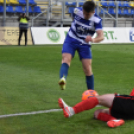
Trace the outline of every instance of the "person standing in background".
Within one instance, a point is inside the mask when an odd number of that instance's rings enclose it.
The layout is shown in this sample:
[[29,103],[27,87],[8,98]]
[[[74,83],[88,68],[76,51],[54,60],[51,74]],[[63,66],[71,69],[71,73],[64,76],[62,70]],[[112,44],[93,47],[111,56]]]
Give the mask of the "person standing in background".
[[25,37],[25,46],[27,46],[27,34],[28,26],[29,16],[28,18],[24,12],[22,15],[21,13],[18,19],[19,23],[19,35],[18,44],[20,47],[20,41],[23,33],[24,31]]

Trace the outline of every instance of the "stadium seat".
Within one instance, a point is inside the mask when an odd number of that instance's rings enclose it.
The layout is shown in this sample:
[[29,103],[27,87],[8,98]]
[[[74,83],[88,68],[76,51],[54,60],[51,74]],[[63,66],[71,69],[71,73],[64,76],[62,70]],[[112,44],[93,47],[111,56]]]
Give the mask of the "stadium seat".
[[125,7],[132,7],[130,6],[128,1],[125,1],[124,4]]
[[26,1],[24,0],[18,0],[19,4],[24,5],[26,5]]
[[39,6],[35,6],[33,10],[34,13],[41,13],[41,10]]
[[84,2],[79,2],[79,6],[83,6]]
[[37,3],[33,0],[29,0],[29,4],[32,5],[37,5]]
[[125,7],[123,2],[123,4],[122,5],[121,1],[118,1],[118,6],[121,7]]
[[134,9],[131,9],[130,13],[132,17],[133,15],[134,17]]
[[9,0],[10,5],[11,4],[18,5],[20,3],[16,0]]
[[24,12],[21,6],[16,6],[15,8],[15,12],[18,13],[23,13]]
[[119,16],[123,15],[121,9],[118,9],[118,14]]
[[101,6],[102,6],[99,0],[94,0],[94,1],[97,6],[97,2],[99,2],[98,5]]
[[65,5],[69,7],[71,6],[76,7],[76,2],[65,2]]
[[134,7],[134,2],[132,1],[130,1],[130,7],[134,8],[132,7]]
[[116,6],[114,2],[115,1],[109,1],[109,2],[108,6],[111,7],[115,7]]
[[[0,0],[0,4],[1,2],[3,5],[4,1],[5,0]],[[6,0],[6,4],[9,4],[9,2],[10,1]]]
[[108,7],[107,1],[103,1],[102,3],[101,1],[101,5],[104,7]]
[[[33,13],[31,6],[29,6],[29,11],[27,12],[32,13]],[[25,13],[26,11],[26,6],[25,8]]]
[[68,9],[68,13],[71,14],[73,13],[75,8],[73,7],[69,7]]
[[12,6],[6,6],[6,12],[9,13],[14,13],[13,8]]
[[[4,0],[0,0],[0,3],[3,4],[4,2]],[[9,4],[8,0],[6,0],[6,4]]]
[[131,15],[128,10],[129,9],[124,9],[122,13],[123,15],[127,16]]
[[[103,9],[102,8],[99,14],[102,15],[103,13],[106,14],[106,12],[104,12],[104,10],[107,11],[107,9],[106,8],[103,8]],[[105,9],[103,10],[103,9]]]
[[3,6],[0,6],[0,13],[3,13],[4,9],[3,11]]
[[115,15],[114,8],[109,8],[108,11],[109,14],[114,15]]

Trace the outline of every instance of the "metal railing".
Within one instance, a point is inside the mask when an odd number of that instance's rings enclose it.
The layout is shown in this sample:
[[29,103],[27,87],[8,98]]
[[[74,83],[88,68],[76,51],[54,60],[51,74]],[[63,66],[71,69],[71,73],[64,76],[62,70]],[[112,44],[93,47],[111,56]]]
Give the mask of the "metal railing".
[[[2,26],[5,26],[6,20],[6,0],[4,0],[3,5],[4,8],[2,9],[4,9],[3,16]],[[28,17],[29,15],[29,0],[26,0],[26,13]]]
[[[31,22],[31,26],[34,26],[34,22],[37,18],[38,19],[44,20],[44,22],[46,26],[50,26],[50,22],[54,24],[51,26],[55,26],[60,25],[62,28],[63,24],[71,24],[72,19],[70,18],[72,17],[68,18],[67,19],[66,11],[67,7],[65,3],[66,1],[69,2],[74,2],[78,3],[75,5],[79,6],[79,2],[85,2],[82,0],[45,0],[48,2],[48,6],[47,9],[46,9],[41,13],[34,17],[35,16],[30,17],[32,21]],[[125,18],[121,18],[118,15],[118,1],[114,1],[115,5],[115,14],[114,16],[109,13],[109,11],[107,11],[102,7],[99,5],[103,2],[111,2],[109,1],[95,1],[97,9],[97,14],[99,15],[101,10],[103,10],[103,13],[101,17],[102,19],[102,24],[106,24],[105,21],[108,20],[112,20],[113,23],[114,21],[114,26],[117,27],[118,25],[118,21],[120,20],[124,20],[127,22],[127,20],[133,22],[132,24],[134,24],[134,20],[134,16],[130,18],[126,18],[126,19],[126,21]],[[62,5],[60,11],[61,9],[61,13],[60,18],[56,19],[54,19],[53,20],[52,15],[54,12],[52,12],[53,6],[54,8],[57,4],[57,2],[61,2]],[[8,16],[6,17],[6,0],[4,0],[3,6],[4,8],[3,16],[2,21],[2,26],[5,26],[5,24],[7,17],[9,20],[10,18],[10,17],[8,18]],[[27,15],[29,15],[28,10],[29,12],[29,0],[25,1],[27,2],[26,7]],[[17,15],[16,17],[15,15],[11,17],[12,18],[16,19]],[[41,16],[41,15],[45,14],[43,13],[46,13],[46,16]],[[39,0],[43,2],[45,1],[43,0]],[[43,8],[43,5],[42,6]]]
[[[55,4],[51,4],[53,3],[53,0],[50,0],[49,3],[49,5],[47,9],[41,13],[37,15],[37,16],[32,19],[32,26],[34,26],[33,23],[34,25],[34,20],[36,19],[41,15],[46,12],[47,13],[46,20],[46,26],[49,26],[49,22],[51,21],[51,8],[56,5],[57,2],[61,2],[62,3],[62,7],[61,18],[62,19],[58,20],[60,22],[60,26],[62,27],[64,22],[70,22],[71,25],[71,20],[72,22],[71,18],[69,19],[65,19],[65,12],[66,6],[65,4],[66,0],[57,0],[55,2]],[[106,11],[100,6],[99,7],[100,1],[96,1],[97,9],[97,14],[99,14],[99,9],[103,10],[104,12],[103,11],[102,21],[103,19],[102,23],[104,24],[106,19],[113,20],[115,23],[115,25],[113,26],[117,27],[118,25],[118,4],[116,1],[116,12],[117,12],[115,17],[114,17]],[[75,5],[79,6],[79,2],[85,2],[81,0],[67,0],[69,2],[74,2],[78,3]],[[106,18],[106,13],[108,16],[108,18]],[[58,24],[56,21],[54,25],[57,23]]]

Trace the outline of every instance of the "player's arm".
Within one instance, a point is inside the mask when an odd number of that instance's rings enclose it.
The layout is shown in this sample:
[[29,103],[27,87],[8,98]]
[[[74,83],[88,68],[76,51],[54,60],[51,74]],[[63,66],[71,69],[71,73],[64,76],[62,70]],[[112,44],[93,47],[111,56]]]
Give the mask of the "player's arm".
[[98,43],[102,41],[103,39],[104,41],[104,37],[103,32],[102,30],[98,30],[97,32],[96,30],[97,35],[96,38],[92,38],[91,36],[87,36],[85,40],[87,43],[90,42],[94,43]]
[[97,34],[96,38],[93,38],[92,41],[94,43],[98,43],[104,40],[104,37],[103,30],[99,30],[95,32],[97,33]]
[[102,28],[101,19],[100,22],[96,23],[95,24],[95,30],[97,34],[96,38],[92,38],[91,36],[87,36],[85,40],[88,44],[88,42],[98,43],[102,41],[103,39],[104,41],[104,36]]

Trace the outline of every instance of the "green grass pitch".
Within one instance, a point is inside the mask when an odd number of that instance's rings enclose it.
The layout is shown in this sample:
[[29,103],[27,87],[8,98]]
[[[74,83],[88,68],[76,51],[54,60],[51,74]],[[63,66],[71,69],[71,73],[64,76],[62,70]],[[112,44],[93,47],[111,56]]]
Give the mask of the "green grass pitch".
[[[65,91],[61,91],[58,86],[60,63],[61,65],[61,52],[62,46],[26,46],[28,47],[20,46],[4,46],[0,48],[0,115],[42,110],[55,109],[59,109],[57,101],[59,97],[62,97],[68,104],[72,106],[81,100],[81,94],[86,90],[85,77],[82,68],[82,66],[77,53],[72,61],[67,80],[67,87]],[[133,133],[133,125],[134,121],[126,121],[126,124],[122,126],[115,129],[111,129],[107,127],[106,123],[93,119],[93,114],[95,110],[100,108],[96,108],[89,111],[86,111],[80,114],[76,115],[69,119],[64,118],[62,112],[48,113],[33,115],[13,117],[6,118],[0,119],[0,133],[3,134],[128,134]],[[129,94],[134,86],[134,45],[118,45],[92,45],[93,65],[93,69],[95,80],[95,90],[97,90],[99,94],[112,93]]]

